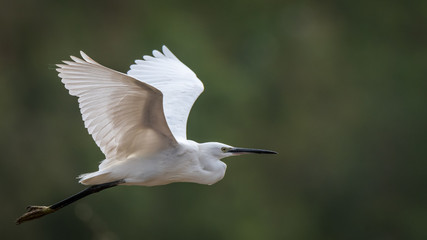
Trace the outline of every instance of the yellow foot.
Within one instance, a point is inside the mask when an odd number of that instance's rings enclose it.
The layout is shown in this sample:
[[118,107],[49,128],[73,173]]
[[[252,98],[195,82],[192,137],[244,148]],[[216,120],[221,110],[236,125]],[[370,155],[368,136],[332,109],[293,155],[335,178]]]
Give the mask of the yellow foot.
[[16,220],[16,224],[20,224],[23,222],[35,219],[54,212],[55,210],[47,206],[28,206],[27,209],[27,213],[24,214]]

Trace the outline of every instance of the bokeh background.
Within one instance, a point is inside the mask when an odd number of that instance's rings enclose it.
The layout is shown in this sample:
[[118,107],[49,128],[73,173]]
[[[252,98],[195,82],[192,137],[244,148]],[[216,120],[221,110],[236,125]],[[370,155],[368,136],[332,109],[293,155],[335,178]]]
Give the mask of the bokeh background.
[[[0,231],[2,239],[320,239],[427,239],[427,108],[427,1],[255,1],[13,1],[2,0],[0,8],[0,132],[1,136],[0,189]],[[226,177],[214,186],[180,183],[156,187],[118,187],[89,197],[44,218],[15,227],[14,221],[29,204],[52,204],[84,188],[74,179],[79,174],[96,170],[103,157],[82,123],[76,99],[68,95],[56,73],[54,64],[83,50],[97,61],[116,70],[126,72],[133,61],[160,48],[164,43],[186,64],[192,68],[204,83],[206,89],[194,106],[189,121],[188,136],[197,141],[221,141],[231,145],[272,149],[281,153],[275,156],[244,156],[224,160],[228,165]]]

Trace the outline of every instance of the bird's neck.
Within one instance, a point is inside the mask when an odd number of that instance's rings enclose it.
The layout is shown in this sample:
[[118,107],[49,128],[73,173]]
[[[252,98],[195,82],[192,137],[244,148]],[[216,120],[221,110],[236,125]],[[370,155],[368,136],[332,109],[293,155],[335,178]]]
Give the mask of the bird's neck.
[[220,160],[216,158],[212,158],[210,155],[209,157],[201,155],[199,158],[200,165],[202,169],[206,183],[204,183],[210,185],[220,181],[224,177],[226,170],[226,164]]

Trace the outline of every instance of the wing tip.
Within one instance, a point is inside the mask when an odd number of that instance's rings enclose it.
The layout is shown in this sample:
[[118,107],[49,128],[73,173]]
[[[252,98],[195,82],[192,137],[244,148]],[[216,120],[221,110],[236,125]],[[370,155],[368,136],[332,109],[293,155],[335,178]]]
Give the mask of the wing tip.
[[164,55],[165,56],[169,58],[177,59],[177,58],[169,49],[166,45],[162,45],[162,51]]
[[65,67],[69,65],[76,65],[76,63],[84,64],[86,63],[90,63],[100,65],[96,62],[86,54],[82,51],[80,51],[80,54],[82,58],[76,57],[72,55],[70,55],[70,57],[72,61],[67,60],[63,60],[61,61],[65,64],[57,64],[55,65],[59,68],[56,69],[60,69]]
[[85,53],[81,50],[80,49],[80,54],[85,61],[89,63],[98,64],[98,63],[91,58]]
[[138,64],[138,61],[152,61],[161,58],[168,58],[178,60],[178,58],[170,51],[166,45],[162,45],[161,51],[157,50],[156,49],[152,51],[152,56],[148,55],[143,55],[141,60],[137,59],[136,61],[135,59],[135,63]]

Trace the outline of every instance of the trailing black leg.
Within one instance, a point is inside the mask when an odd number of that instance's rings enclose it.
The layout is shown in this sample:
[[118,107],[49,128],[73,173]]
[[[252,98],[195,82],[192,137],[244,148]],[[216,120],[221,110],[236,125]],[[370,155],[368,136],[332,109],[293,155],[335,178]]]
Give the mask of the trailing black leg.
[[20,217],[16,220],[16,224],[20,224],[23,222],[39,218],[46,215],[54,212],[76,201],[89,195],[118,185],[125,182],[123,180],[120,180],[112,182],[97,185],[93,185],[78,193],[72,196],[52,205],[48,206],[31,206],[27,207],[27,212]]

